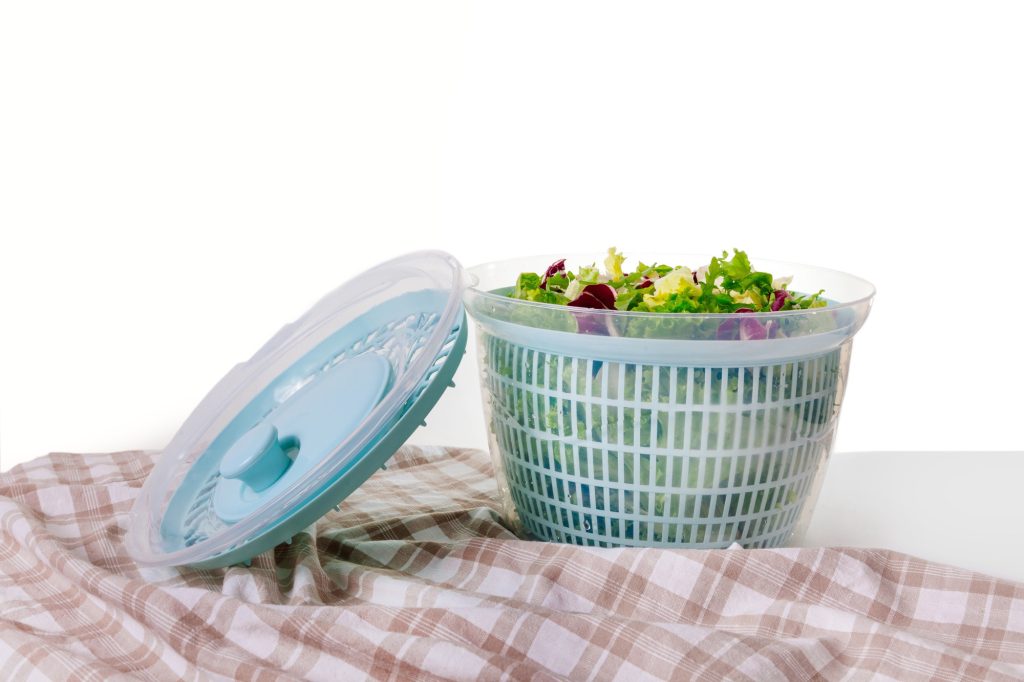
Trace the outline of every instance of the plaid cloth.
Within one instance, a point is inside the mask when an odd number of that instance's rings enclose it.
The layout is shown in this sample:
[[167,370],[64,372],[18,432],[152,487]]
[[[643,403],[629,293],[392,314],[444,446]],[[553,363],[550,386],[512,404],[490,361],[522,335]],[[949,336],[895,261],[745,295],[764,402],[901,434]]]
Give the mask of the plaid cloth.
[[476,450],[406,447],[337,511],[247,567],[203,571],[139,569],[123,551],[128,511],[156,455],[140,451],[98,455],[52,454],[0,475],[0,679],[361,679],[426,680],[439,679],[735,679],[739,680],[852,679],[1024,679],[1024,586],[886,551],[821,549],[691,551],[588,548],[517,540],[502,523],[488,456]]

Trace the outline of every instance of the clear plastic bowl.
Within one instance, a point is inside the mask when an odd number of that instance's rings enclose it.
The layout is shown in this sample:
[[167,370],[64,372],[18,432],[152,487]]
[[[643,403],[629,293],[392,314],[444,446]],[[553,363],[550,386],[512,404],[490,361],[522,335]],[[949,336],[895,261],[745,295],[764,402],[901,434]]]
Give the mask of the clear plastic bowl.
[[[745,547],[777,547],[794,541],[806,529],[832,448],[849,366],[852,338],[868,316],[875,288],[861,278],[828,269],[753,258],[758,269],[778,275],[793,275],[797,291],[824,289],[830,305],[813,310],[752,314],[660,314],[582,309],[510,299],[507,294],[520,272],[540,270],[561,256],[540,257],[484,264],[469,271],[475,282],[465,293],[466,306],[477,325],[482,388],[491,451],[508,519],[524,534],[539,539],[598,546],[727,547],[736,541]],[[659,262],[695,265],[709,262],[710,255],[657,254]],[[766,338],[742,339],[737,329],[756,320]],[[568,256],[570,264],[601,262],[603,255]]]

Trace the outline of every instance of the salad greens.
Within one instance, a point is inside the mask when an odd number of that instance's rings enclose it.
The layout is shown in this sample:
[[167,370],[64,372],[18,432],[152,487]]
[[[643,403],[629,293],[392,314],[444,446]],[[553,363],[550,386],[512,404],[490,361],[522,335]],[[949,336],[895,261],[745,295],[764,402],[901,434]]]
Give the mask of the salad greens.
[[692,271],[689,267],[639,263],[630,273],[623,268],[625,257],[612,246],[603,264],[603,271],[595,264],[581,266],[574,272],[566,268],[565,258],[555,262],[542,274],[522,272],[509,296],[518,299],[551,304],[597,309],[610,309],[624,311],[675,313],[724,313],[769,312],[825,307],[822,290],[807,296],[789,291],[790,277],[778,277],[753,269],[746,252],[735,249],[731,259],[727,252]]

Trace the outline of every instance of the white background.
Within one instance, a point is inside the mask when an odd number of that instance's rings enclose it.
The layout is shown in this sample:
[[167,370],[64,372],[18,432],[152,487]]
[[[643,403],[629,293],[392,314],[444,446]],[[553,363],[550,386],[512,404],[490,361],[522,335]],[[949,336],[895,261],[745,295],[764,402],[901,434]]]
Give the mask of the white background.
[[[876,306],[856,343],[838,450],[1024,450],[1021,432],[1024,165],[1024,5],[1012,2],[889,2],[854,3],[493,3],[4,3],[0,14],[0,470],[53,450],[88,451],[161,447],[218,377],[328,290],[379,260],[419,248],[444,248],[468,264],[514,256],[618,247],[649,259],[661,252],[710,252],[737,246],[757,255],[819,264],[859,274],[878,286]],[[467,356],[457,388],[447,394],[417,441],[483,445],[473,358]]]

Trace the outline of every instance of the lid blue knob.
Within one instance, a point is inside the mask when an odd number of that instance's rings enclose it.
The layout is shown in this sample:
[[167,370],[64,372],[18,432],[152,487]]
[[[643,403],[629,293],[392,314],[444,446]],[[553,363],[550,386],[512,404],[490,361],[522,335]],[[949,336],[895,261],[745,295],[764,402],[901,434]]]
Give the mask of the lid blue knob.
[[277,428],[272,424],[261,422],[247,432],[234,443],[223,457],[220,464],[220,473],[224,478],[239,479],[255,491],[262,491],[278,480],[291,464],[291,460],[286,454],[279,441]]

